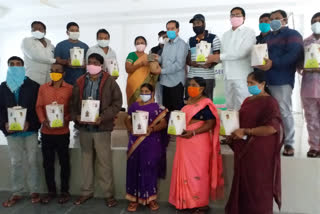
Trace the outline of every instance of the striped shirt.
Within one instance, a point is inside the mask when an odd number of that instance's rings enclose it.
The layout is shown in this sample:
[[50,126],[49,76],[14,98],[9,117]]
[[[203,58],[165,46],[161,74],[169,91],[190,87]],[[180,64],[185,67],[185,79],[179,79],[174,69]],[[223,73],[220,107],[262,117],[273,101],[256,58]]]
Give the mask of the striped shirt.
[[[221,44],[219,39],[216,35],[208,33],[208,31],[206,31],[205,38],[200,40],[195,37],[191,37],[188,42],[189,46],[189,50],[191,54],[191,59],[192,61],[196,61],[196,44],[200,42],[202,40],[206,41],[211,44],[211,49],[210,54],[211,54],[216,51],[220,51],[220,48]],[[205,79],[214,79],[215,77],[214,71],[214,67],[212,67],[207,69],[198,67],[193,67],[191,65],[188,73],[187,76],[189,78],[197,77],[201,77]]]
[[50,129],[45,126],[42,126],[41,131],[41,133],[52,135],[61,135],[69,133],[69,124],[70,118],[69,107],[69,103],[72,93],[72,86],[65,82],[63,82],[60,88],[54,88],[51,81],[40,86],[36,107],[36,111],[40,122],[42,123],[47,119],[46,112],[46,105],[53,104],[51,103],[56,102],[59,104],[63,104],[64,106],[64,125],[62,128],[58,128]]

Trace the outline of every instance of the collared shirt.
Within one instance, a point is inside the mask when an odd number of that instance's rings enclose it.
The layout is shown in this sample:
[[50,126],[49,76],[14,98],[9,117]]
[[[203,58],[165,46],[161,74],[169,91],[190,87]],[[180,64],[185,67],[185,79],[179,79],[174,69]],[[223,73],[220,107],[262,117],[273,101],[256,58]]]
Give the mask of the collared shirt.
[[99,100],[99,88],[102,77],[102,73],[100,73],[99,77],[97,79],[93,80],[91,79],[89,74],[86,75],[85,83],[84,88],[83,95],[83,99],[89,99],[87,98],[92,97],[93,100]]
[[224,70],[225,78],[228,80],[246,80],[248,74],[253,70],[251,66],[251,59],[250,54],[252,49],[256,42],[256,38],[255,33],[252,29],[242,25],[235,30],[231,29],[224,33],[222,37],[221,46],[221,51],[220,58],[222,62]]
[[270,35],[271,32],[267,32],[269,33],[263,36],[261,32],[256,38],[256,44],[265,44],[266,43],[266,39],[268,35]]
[[49,72],[50,74],[51,65],[56,62],[54,55],[54,47],[51,43],[51,41],[45,38],[47,45],[45,48],[39,40],[32,37],[27,38],[23,39],[21,47],[22,51],[24,55],[24,64],[26,71],[26,75],[31,79],[41,85],[45,83],[50,81]]
[[[210,53],[211,54],[216,51],[220,51],[221,45],[219,38],[215,35],[210,33],[207,32],[209,31],[205,31],[205,34],[203,39],[198,39],[196,36],[189,38],[188,44],[191,55],[191,59],[192,61],[196,61],[196,44],[200,43],[202,41],[206,41],[211,44],[211,48]],[[188,78],[199,77],[201,77],[205,79],[213,79],[215,78],[214,67],[209,68],[207,69],[199,67],[194,67],[190,66],[190,69],[187,75]]]
[[181,82],[184,86],[185,80],[185,74],[186,58],[188,54],[188,46],[179,36],[172,41],[171,39],[168,43],[164,44],[164,48],[161,57],[159,57],[159,62],[161,65],[160,84],[165,86],[168,87],[172,87],[176,86]]
[[[96,53],[104,57],[104,62],[103,67],[104,71],[107,71],[107,65],[106,63],[108,59],[112,59],[117,60],[116,54],[114,50],[110,47],[107,48],[109,48],[107,54],[104,51],[97,43],[97,45],[90,47],[87,53],[86,58],[87,64],[88,62],[88,58],[92,53]],[[111,76],[111,73],[110,74]]]
[[[316,98],[320,98],[320,73],[316,72],[303,72],[303,75],[301,89],[301,96],[303,97]],[[304,47],[306,47],[312,44],[320,44],[320,39],[317,40],[313,34],[312,35],[305,39],[304,42]]]
[[291,29],[287,27],[283,27],[278,31],[270,33],[266,38],[268,46],[268,51],[269,57],[272,61],[272,68],[266,72],[267,84],[272,85],[285,85],[289,84],[293,89],[294,85],[296,68],[298,63],[302,56],[303,52],[303,40],[301,34],[295,30]]
[[36,107],[36,111],[40,122],[43,123],[46,118],[47,120],[46,111],[46,105],[49,105],[53,103],[53,102],[57,102],[59,104],[63,104],[64,106],[64,125],[62,128],[58,128],[50,129],[45,126],[42,126],[41,131],[41,132],[45,134],[60,135],[69,133],[69,124],[70,118],[69,107],[69,103],[72,93],[72,89],[73,87],[65,82],[62,83],[61,87],[57,88],[53,87],[53,83],[51,81],[40,86],[38,94],[38,97]]
[[[84,49],[84,58],[89,48],[88,45],[83,42],[79,40],[75,42],[72,42],[67,39],[58,43],[55,49],[54,55],[56,59],[58,57],[64,60],[69,60],[70,58],[70,49],[77,47]],[[82,67],[76,67],[64,66],[65,76],[64,75],[64,80],[68,83],[72,85],[75,83],[78,78],[86,72],[86,69]]]

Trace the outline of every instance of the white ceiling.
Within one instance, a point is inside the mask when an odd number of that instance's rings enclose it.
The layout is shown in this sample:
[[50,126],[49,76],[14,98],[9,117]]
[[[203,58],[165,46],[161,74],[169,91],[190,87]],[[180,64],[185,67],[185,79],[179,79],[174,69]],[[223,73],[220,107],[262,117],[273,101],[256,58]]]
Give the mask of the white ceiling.
[[210,16],[220,18],[225,18],[228,14],[231,8],[235,6],[240,6],[244,8],[248,14],[258,15],[262,13],[281,8],[290,12],[294,11],[302,13],[301,7],[310,7],[319,6],[318,0],[308,0],[308,5],[304,4],[305,0],[284,0],[280,1],[274,0],[269,1],[245,0],[160,0],[70,0],[0,0],[0,28],[4,28],[10,26],[17,26],[31,20],[40,20],[44,18],[47,20],[55,20],[59,17],[66,17],[70,19],[76,20],[81,17],[83,20],[84,16],[88,22],[94,22],[99,21],[99,17],[113,21],[121,21],[125,22],[129,20],[146,20],[176,18],[190,18],[190,14],[201,13]]

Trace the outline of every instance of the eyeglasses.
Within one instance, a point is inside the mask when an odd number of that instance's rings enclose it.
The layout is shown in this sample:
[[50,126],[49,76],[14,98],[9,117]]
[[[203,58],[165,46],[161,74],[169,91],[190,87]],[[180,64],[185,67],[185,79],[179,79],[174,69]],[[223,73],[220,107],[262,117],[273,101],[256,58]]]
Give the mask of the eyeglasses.
[[241,14],[232,14],[230,15],[231,19],[233,17],[243,17],[243,15]]

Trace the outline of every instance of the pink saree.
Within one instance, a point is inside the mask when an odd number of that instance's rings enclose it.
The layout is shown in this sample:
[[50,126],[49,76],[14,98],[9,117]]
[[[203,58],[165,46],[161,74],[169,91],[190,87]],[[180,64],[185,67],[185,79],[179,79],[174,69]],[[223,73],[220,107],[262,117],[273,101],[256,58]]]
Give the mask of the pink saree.
[[193,130],[202,126],[204,122],[202,121],[193,124],[189,124],[194,115],[207,106],[208,106],[216,119],[216,126],[209,132],[199,134],[189,139],[178,137],[177,136],[176,149],[172,172],[170,189],[169,202],[174,205],[178,209],[189,209],[199,207],[207,206],[209,203],[210,194],[213,200],[215,200],[223,197],[224,183],[219,138],[220,122],[216,108],[210,99],[206,98],[201,100],[197,103],[192,105],[187,105],[181,110],[186,113],[187,130]]

